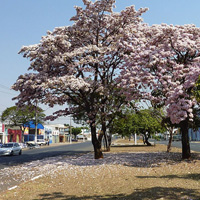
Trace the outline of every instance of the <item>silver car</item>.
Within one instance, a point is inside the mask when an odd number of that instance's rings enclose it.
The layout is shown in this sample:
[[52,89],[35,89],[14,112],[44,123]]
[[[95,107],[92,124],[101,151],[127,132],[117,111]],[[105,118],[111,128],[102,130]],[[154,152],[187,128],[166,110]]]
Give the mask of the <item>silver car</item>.
[[3,144],[0,148],[0,155],[21,155],[22,153],[22,149],[20,145],[18,144],[20,143],[12,142],[8,142],[10,143]]

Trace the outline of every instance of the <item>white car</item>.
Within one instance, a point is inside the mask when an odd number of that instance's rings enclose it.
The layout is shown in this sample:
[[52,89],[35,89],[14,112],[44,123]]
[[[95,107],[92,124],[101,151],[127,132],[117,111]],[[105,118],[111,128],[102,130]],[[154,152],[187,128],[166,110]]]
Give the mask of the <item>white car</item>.
[[28,140],[27,145],[41,145],[39,146],[43,145],[46,145],[47,143],[48,142],[43,139],[37,139],[37,142],[33,141],[29,141]]
[[37,139],[37,144],[40,145],[47,145],[47,141],[46,141],[43,139]]
[[22,153],[22,149],[20,145],[18,144],[20,143],[12,142],[8,142],[10,143],[3,144],[0,148],[0,155],[21,155]]

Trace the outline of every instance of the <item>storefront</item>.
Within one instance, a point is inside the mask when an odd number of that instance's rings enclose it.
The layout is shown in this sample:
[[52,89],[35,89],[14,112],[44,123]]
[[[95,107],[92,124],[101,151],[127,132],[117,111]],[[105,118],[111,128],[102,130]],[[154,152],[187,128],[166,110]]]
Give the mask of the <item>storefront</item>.
[[53,143],[52,131],[52,127],[48,126],[49,125],[44,125],[45,136],[45,140],[48,140],[50,144]]
[[16,130],[10,129],[8,129],[8,141],[11,142],[21,142],[21,138],[22,134],[21,135],[21,130],[18,130],[14,129]]
[[59,135],[59,141],[60,143],[65,142],[65,138],[64,135]]
[[[36,136],[35,130],[36,132],[35,127],[35,125],[33,121],[31,121],[25,124],[24,125],[24,142],[33,141],[35,141],[35,134]],[[38,123],[37,126],[37,139],[45,139],[44,136],[45,135],[44,126],[42,124]]]
[[59,143],[59,131],[58,130],[54,130],[53,132],[52,130],[52,143]]
[[4,134],[2,133],[0,133],[0,143],[4,143],[4,138],[3,140]]

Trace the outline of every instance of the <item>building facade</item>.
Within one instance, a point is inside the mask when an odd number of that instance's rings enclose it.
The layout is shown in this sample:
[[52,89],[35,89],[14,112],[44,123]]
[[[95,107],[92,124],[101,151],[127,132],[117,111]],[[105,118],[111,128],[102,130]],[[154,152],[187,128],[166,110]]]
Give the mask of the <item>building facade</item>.
[[8,128],[7,133],[8,131],[8,142],[16,142],[20,143],[21,142],[22,132],[20,129],[16,128],[14,129]]
[[68,142],[69,140],[69,127],[62,124],[57,124],[53,125],[47,125],[52,128],[52,143],[59,143],[57,142],[61,143]]
[[195,131],[191,129],[189,129],[189,137],[190,141],[200,141],[200,129],[199,127],[197,131]]
[[48,125],[44,125],[44,139],[49,141],[49,144],[54,143],[56,143],[56,141],[54,137],[53,136],[53,128],[52,127]]
[[8,136],[5,129],[5,125],[1,123],[0,124],[0,143],[4,143],[8,142]]

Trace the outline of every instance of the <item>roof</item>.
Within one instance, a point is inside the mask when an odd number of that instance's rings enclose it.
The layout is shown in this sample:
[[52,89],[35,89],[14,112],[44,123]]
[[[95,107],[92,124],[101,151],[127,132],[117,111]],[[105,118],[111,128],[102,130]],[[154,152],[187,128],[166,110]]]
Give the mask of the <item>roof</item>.
[[[33,128],[34,130],[35,126],[35,123],[32,121],[27,122],[25,125],[24,123],[24,127],[26,127]],[[37,129],[44,129],[44,126],[42,124],[38,123],[37,125]]]

